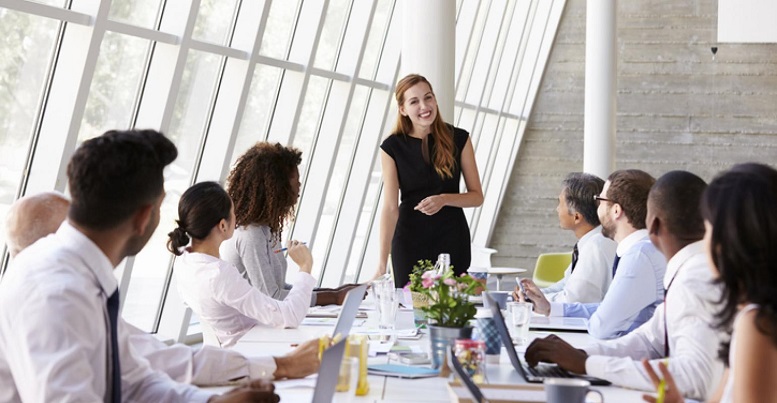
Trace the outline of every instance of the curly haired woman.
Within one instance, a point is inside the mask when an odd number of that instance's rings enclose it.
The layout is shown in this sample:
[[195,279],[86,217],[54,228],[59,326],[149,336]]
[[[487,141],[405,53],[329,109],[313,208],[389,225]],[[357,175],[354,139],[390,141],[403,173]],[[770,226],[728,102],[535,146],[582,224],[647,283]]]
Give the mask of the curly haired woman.
[[[228,177],[227,191],[234,203],[237,227],[233,237],[221,245],[220,252],[223,259],[235,265],[241,273],[246,274],[252,285],[273,298],[281,301],[290,293],[291,285],[285,283],[287,261],[281,250],[281,236],[285,220],[293,217],[300,190],[298,166],[301,162],[301,151],[278,143],[258,142],[239,158]],[[335,290],[325,289],[315,290],[311,298],[311,305],[341,304],[350,286],[344,286]],[[312,256],[308,248],[302,245],[304,253],[298,262],[293,255],[292,259],[297,265],[307,264],[312,265]],[[291,244],[301,243],[295,240]]]

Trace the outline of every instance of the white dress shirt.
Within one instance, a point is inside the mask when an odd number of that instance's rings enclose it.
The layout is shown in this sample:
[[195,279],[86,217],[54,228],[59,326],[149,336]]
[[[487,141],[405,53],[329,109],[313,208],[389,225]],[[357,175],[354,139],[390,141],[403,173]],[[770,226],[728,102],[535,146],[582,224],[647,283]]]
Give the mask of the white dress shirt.
[[254,288],[238,271],[236,267],[230,263],[206,254],[185,252],[175,260],[174,272],[178,280],[178,289],[184,302],[206,323],[213,329],[221,347],[232,347],[247,331],[257,324],[271,327],[297,327],[303,320],[309,307],[312,290],[315,280],[310,274],[303,272],[296,273],[293,288],[283,301],[276,300]]
[[592,336],[601,339],[608,339],[618,337],[630,332],[644,323],[652,316],[656,306],[663,300],[663,280],[666,269],[666,258],[653,246],[648,237],[647,230],[634,231],[620,242],[616,250],[617,255],[621,257],[618,268],[606,295],[601,303],[565,303],[551,302],[550,316],[580,317],[589,318],[588,331]]
[[603,236],[601,232],[601,226],[597,226],[579,239],[577,243],[578,249],[578,259],[573,273],[571,263],[566,270],[563,279],[553,285],[542,290],[549,302],[563,302],[597,303],[602,301],[612,280],[612,269],[617,244],[612,240]]
[[[106,301],[118,286],[111,262],[93,242],[66,221],[56,233],[40,240],[17,255],[0,285],[0,402],[94,402],[109,399],[106,393],[110,373],[109,362],[110,332]],[[214,394],[201,391],[190,385],[176,383],[162,373],[153,371],[145,360],[137,356],[130,346],[126,323],[120,319],[117,326],[123,401],[174,402],[188,402],[205,401]]]
[[654,390],[653,384],[644,370],[640,360],[648,357],[658,372],[657,364],[665,355],[665,323],[669,344],[669,370],[673,375],[678,387],[686,397],[704,400],[713,393],[723,371],[722,362],[717,359],[717,352],[723,333],[714,329],[714,314],[718,309],[716,303],[720,294],[720,288],[715,286],[704,249],[703,242],[699,241],[683,248],[670,259],[663,282],[665,287],[669,287],[666,297],[666,318],[664,312],[664,304],[659,305],[651,319],[634,331],[618,339],[602,342],[583,349],[590,355],[586,361],[586,372],[590,375],[608,380],[617,385],[648,391]]
[[194,348],[180,343],[169,346],[150,334],[146,333],[130,324],[125,324],[130,334],[129,339],[130,345],[136,353],[148,360],[152,369],[163,372],[178,382],[195,384],[201,386],[209,386],[224,385],[236,380],[247,378],[255,379],[272,377],[276,369],[276,364],[274,358],[270,356],[248,358],[235,351],[208,346]]

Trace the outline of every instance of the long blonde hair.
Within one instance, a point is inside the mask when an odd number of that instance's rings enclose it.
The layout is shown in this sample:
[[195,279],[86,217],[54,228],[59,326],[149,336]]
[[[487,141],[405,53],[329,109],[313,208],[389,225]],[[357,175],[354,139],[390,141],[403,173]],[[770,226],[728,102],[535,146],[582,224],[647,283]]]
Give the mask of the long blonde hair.
[[[435,143],[435,149],[433,164],[436,172],[443,178],[452,178],[455,165],[453,137],[449,128],[442,119],[438,108],[436,117],[431,126],[431,135]],[[432,87],[428,80],[423,76],[416,74],[410,74],[401,79],[397,84],[395,91],[395,97],[399,109],[405,101],[404,95],[407,90],[419,83],[426,83],[434,95]],[[397,135],[403,134],[407,135],[412,132],[413,126],[412,122],[408,116],[404,116],[398,112],[396,122],[392,134]],[[426,146],[422,152],[426,153]]]

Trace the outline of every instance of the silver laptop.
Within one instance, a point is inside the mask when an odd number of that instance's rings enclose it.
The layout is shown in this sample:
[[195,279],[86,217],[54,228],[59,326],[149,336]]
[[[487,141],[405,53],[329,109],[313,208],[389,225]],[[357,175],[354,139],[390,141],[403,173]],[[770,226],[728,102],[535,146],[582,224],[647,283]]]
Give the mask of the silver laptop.
[[339,314],[337,322],[332,335],[333,337],[340,333],[344,338],[348,336],[358,312],[359,307],[366,293],[367,284],[363,284],[349,290],[346,296]]
[[317,380],[312,400],[312,403],[331,403],[334,397],[342,360],[344,355],[347,339],[344,338],[337,343],[327,349],[323,352]]
[[[534,367],[530,367],[526,362],[521,360],[516,351],[503,316],[497,304],[491,303],[490,307],[500,338],[506,350],[511,363],[517,372],[529,383],[541,383],[547,378],[575,378],[587,380],[593,385],[610,385],[610,382],[602,379],[580,374],[571,373],[554,364],[541,363]],[[488,292],[484,298],[491,299]]]

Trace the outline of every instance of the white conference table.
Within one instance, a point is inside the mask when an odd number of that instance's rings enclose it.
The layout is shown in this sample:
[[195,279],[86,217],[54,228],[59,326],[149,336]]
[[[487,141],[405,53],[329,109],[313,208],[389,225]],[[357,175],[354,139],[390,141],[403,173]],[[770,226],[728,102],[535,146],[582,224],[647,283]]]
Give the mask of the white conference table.
[[[448,378],[438,377],[419,379],[405,379],[381,376],[369,375],[370,391],[368,395],[353,397],[350,401],[345,393],[335,393],[334,402],[451,402],[447,386]],[[279,356],[291,351],[295,344],[327,334],[331,334],[333,327],[318,325],[292,329],[254,328],[241,339],[232,349],[248,356],[268,355]],[[499,364],[487,363],[486,368],[487,382],[491,384],[526,384],[525,380],[513,368],[503,347]],[[299,402],[306,402],[312,399],[314,380],[275,381],[276,393],[280,396],[282,401]],[[603,393],[606,402],[639,402],[644,392],[609,386],[611,387],[593,387]],[[586,333],[552,332],[573,345],[581,347],[591,343],[595,340]],[[398,314],[397,329],[413,328],[412,310],[401,310]],[[416,345],[428,353],[429,347],[428,334],[418,340],[397,340],[398,345]],[[352,334],[358,333],[360,329],[369,329],[374,322],[374,311],[368,311],[369,317],[362,328],[353,328]],[[389,362],[387,354],[369,358],[369,364],[380,364]],[[530,340],[551,334],[551,332],[537,332],[531,331]],[[517,346],[518,354],[523,354],[525,347]],[[591,393],[592,402],[598,402],[598,397]],[[219,390],[226,390],[229,388],[213,388]]]

